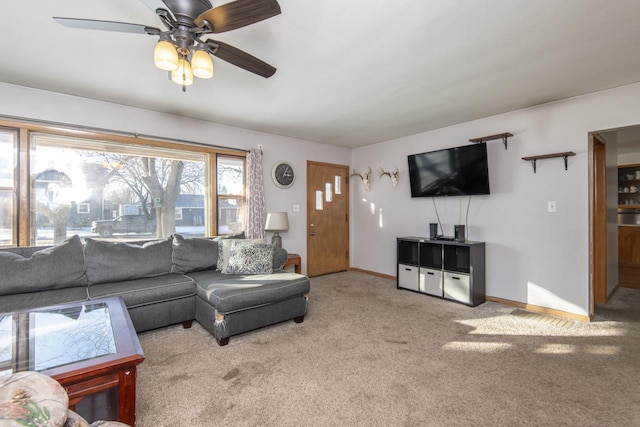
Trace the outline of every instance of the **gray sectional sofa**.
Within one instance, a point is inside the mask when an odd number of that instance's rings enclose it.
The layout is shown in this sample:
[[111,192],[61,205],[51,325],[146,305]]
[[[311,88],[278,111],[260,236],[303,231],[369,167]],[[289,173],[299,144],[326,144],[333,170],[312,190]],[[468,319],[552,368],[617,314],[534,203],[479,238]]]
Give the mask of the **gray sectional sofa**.
[[135,328],[139,332],[179,323],[189,328],[194,319],[212,333],[220,345],[227,344],[230,336],[291,319],[302,323],[307,310],[307,296],[310,290],[309,280],[306,276],[282,270],[287,258],[287,251],[262,242],[244,239],[240,235],[229,238],[185,238],[179,234],[166,239],[135,243],[114,242],[90,239],[83,243],[77,235],[56,246],[8,248],[0,250],[0,313],[10,312],[64,303],[117,296],[124,300]]

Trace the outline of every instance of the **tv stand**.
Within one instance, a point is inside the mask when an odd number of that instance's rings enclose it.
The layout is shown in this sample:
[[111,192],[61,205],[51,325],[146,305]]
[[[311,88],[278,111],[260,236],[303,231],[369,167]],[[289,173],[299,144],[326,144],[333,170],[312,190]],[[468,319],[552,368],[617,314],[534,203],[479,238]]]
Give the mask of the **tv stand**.
[[485,242],[459,242],[452,240],[444,240],[445,236],[438,236],[435,240],[424,237],[405,237],[397,238],[397,288],[410,290],[416,292],[454,301],[471,306],[477,306],[485,301]]

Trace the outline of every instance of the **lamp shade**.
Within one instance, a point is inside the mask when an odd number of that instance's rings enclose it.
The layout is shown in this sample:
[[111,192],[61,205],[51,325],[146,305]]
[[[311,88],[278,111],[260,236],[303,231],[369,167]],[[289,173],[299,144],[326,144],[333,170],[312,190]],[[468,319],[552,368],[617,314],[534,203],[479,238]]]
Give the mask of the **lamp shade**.
[[186,59],[181,58],[178,62],[178,68],[171,72],[171,80],[178,85],[189,86],[193,84],[193,76],[190,64]]
[[266,231],[281,231],[288,230],[289,225],[288,220],[287,212],[269,212],[267,216],[265,228]]
[[209,53],[204,50],[196,50],[193,54],[191,62],[192,71],[195,76],[199,78],[206,79],[213,77],[213,64]]
[[157,44],[154,50],[154,63],[157,68],[168,71],[172,71],[178,69],[178,55],[176,50],[172,43],[168,41],[164,40],[160,40]]

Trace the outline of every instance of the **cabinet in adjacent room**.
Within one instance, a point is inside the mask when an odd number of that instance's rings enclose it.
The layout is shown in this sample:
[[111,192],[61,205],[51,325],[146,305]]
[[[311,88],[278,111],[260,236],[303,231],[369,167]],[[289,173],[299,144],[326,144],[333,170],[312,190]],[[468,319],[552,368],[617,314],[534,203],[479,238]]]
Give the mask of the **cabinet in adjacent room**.
[[640,208],[640,164],[631,164],[631,165],[618,166],[618,203],[619,207],[623,207]]
[[485,242],[462,242],[439,240],[433,240],[421,237],[403,237],[397,239],[397,287],[446,299],[472,306],[478,305],[485,301]]
[[619,225],[618,230],[618,262],[619,284],[629,287],[636,288],[640,288],[640,226],[623,225]]

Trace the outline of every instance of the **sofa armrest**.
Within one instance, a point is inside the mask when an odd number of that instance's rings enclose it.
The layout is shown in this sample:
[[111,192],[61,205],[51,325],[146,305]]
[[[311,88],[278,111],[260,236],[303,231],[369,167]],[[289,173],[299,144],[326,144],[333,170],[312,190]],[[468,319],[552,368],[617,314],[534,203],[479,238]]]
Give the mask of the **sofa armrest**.
[[275,249],[273,257],[273,269],[276,270],[282,269],[285,264],[287,261],[288,256],[288,252],[283,248],[275,248]]

